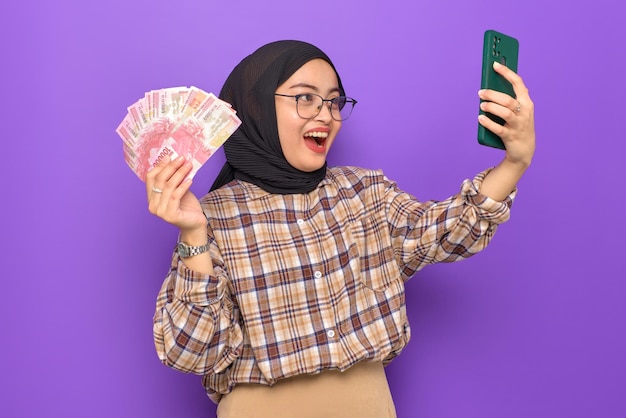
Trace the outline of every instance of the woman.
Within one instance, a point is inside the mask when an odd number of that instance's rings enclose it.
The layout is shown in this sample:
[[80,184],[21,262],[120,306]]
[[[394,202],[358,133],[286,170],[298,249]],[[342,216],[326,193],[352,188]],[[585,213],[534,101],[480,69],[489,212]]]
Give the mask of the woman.
[[227,161],[212,189],[200,202],[189,190],[190,161],[165,161],[148,173],[146,181],[150,211],[180,229],[179,244],[157,302],[154,326],[156,347],[162,362],[178,370],[201,374],[209,397],[218,403],[218,417],[310,417],[394,417],[395,411],[383,367],[403,350],[411,335],[405,309],[404,282],[427,264],[453,261],[468,257],[485,248],[499,224],[507,220],[516,184],[531,162],[534,151],[533,104],[520,77],[501,65],[494,69],[512,83],[518,99],[493,91],[479,91],[483,109],[506,120],[504,127],[482,117],[478,122],[502,137],[507,149],[502,163],[464,182],[459,193],[443,201],[421,202],[399,188],[379,171],[350,167],[327,167],[325,158],[356,101],[345,96],[343,85],[330,59],[317,47],[300,41],[279,41],[263,46],[242,61],[230,74],[219,97],[232,104],[243,124],[224,146]]

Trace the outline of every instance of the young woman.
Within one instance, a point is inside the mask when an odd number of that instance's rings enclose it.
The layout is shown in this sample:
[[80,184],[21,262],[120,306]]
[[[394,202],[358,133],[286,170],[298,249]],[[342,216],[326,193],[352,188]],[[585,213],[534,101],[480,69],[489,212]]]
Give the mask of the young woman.
[[224,146],[227,161],[210,192],[200,201],[189,191],[190,162],[180,159],[163,162],[148,173],[146,182],[150,212],[181,229],[179,242],[157,302],[153,328],[158,355],[165,364],[181,371],[201,374],[209,397],[218,404],[218,417],[395,417],[395,410],[383,368],[409,342],[410,330],[405,310],[404,283],[426,264],[454,261],[471,256],[486,247],[499,224],[507,220],[518,180],[529,166],[534,152],[533,104],[520,77],[502,65],[494,69],[512,83],[518,99],[493,91],[479,91],[484,110],[504,118],[503,127],[483,117],[478,122],[502,137],[507,149],[502,163],[463,183],[459,193],[445,200],[421,202],[399,188],[381,172],[354,167],[328,167],[325,158],[356,101],[346,96],[340,77],[329,58],[315,46],[300,41],[279,41],[263,46],[242,61],[228,77],[219,97],[232,104],[243,124]]

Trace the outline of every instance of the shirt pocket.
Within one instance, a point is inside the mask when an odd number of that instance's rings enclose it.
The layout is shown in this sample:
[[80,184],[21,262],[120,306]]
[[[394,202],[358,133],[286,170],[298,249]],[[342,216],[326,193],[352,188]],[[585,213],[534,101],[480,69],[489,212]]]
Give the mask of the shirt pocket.
[[359,265],[356,272],[358,281],[368,288],[377,291],[384,291],[396,280],[400,280],[400,273],[398,265],[395,258],[388,226],[383,220],[371,216],[357,220],[352,223],[350,228],[352,244],[356,249]]

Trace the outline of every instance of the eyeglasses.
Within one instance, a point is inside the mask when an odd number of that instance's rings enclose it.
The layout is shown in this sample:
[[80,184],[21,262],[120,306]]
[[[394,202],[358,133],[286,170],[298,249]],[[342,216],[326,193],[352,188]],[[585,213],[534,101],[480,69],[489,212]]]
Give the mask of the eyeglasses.
[[325,102],[328,102],[328,106],[332,119],[339,121],[345,121],[351,114],[353,109],[357,102],[356,100],[345,96],[340,96],[330,99],[325,99],[318,95],[309,93],[294,95],[288,95],[275,93],[276,96],[295,98],[296,102],[296,111],[301,118],[307,119],[311,119],[317,116],[321,111]]

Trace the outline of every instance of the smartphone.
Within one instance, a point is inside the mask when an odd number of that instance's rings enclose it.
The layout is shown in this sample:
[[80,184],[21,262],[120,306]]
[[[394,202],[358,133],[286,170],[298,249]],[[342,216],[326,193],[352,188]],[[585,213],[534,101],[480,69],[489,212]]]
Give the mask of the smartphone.
[[[481,89],[489,89],[503,92],[515,98],[516,98],[512,85],[503,77],[494,71],[493,64],[496,61],[517,72],[519,48],[519,43],[517,39],[499,32],[492,30],[487,30],[484,34],[484,38],[482,58],[482,66]],[[483,145],[501,149],[505,149],[505,146],[500,137],[479,124],[478,131],[478,142]],[[479,109],[479,113],[485,115],[494,121],[502,125],[504,124],[504,120],[490,113],[484,112]]]

